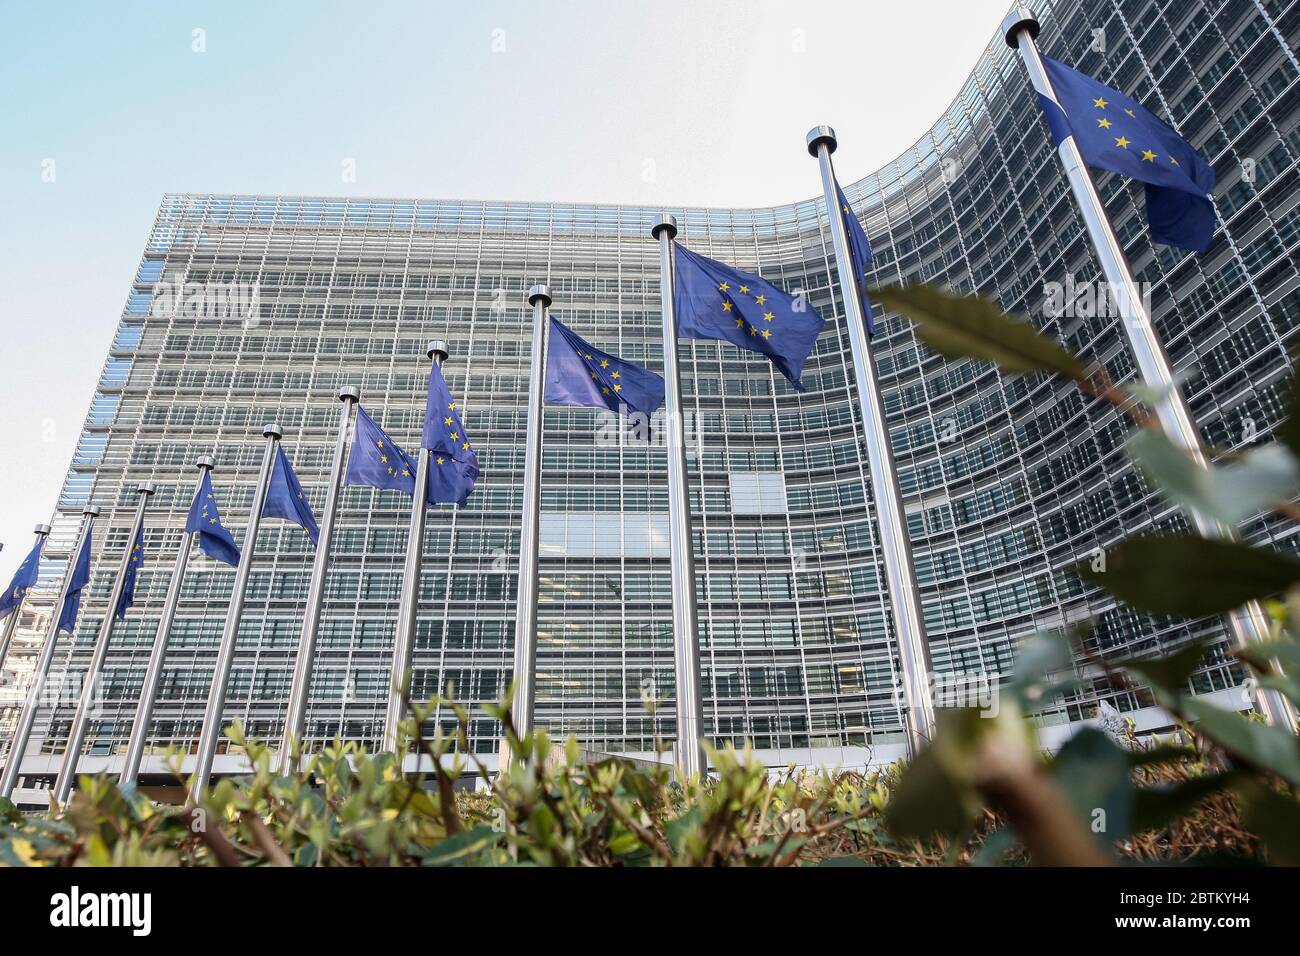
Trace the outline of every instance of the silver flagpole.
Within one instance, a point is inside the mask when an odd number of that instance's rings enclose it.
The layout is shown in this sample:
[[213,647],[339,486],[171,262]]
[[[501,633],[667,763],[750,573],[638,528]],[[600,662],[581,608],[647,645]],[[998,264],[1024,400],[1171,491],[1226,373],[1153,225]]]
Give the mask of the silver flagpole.
[[[419,593],[419,581],[422,562],[428,491],[428,475],[431,454],[428,449],[420,448],[408,530],[408,538],[394,641],[390,691],[387,704],[381,751],[396,752],[400,735],[400,725],[404,715],[403,692],[411,665],[415,641]],[[445,341],[436,340],[429,342],[426,353],[440,368],[448,356]]]
[[[119,786],[134,782],[137,778],[147,740],[168,642],[181,594],[183,582],[195,533],[184,533],[173,567],[161,615],[143,680],[140,697],[128,742],[123,768],[118,780]],[[215,467],[215,460],[210,456],[205,455],[198,458],[195,466],[199,471],[194,494],[202,487],[204,476]]]
[[673,241],[678,231],[676,217],[664,213],[650,231],[660,246],[661,299],[666,396],[665,415],[668,465],[669,516],[676,700],[677,742],[675,760],[682,774],[691,777],[708,773],[703,748],[703,711],[690,499],[688,493],[684,421],[681,394],[674,295],[675,285],[675,265]]
[[76,770],[115,622],[117,608],[125,588],[125,579],[128,572],[136,541],[142,527],[149,498],[156,492],[152,482],[143,482],[136,488],[139,498],[133,522],[123,554],[120,560],[104,618],[84,676],[77,707],[70,728],[59,772],[54,787],[54,799],[61,805],[66,803],[76,781]]
[[324,595],[325,578],[329,561],[329,551],[346,462],[347,443],[353,406],[360,401],[360,389],[348,386],[339,390],[338,397],[342,403],[331,468],[329,484],[320,525],[311,578],[278,759],[280,775],[288,775],[296,770],[295,745],[301,747]]
[[239,627],[246,598],[246,591],[253,563],[257,536],[276,457],[277,446],[283,434],[278,424],[266,424],[262,430],[266,440],[263,459],[251,508],[224,629],[217,657],[202,726],[190,800],[195,803],[207,788],[219,740],[222,734],[226,689],[233,663]]
[[57,644],[59,619],[67,596],[75,563],[99,513],[99,508],[87,505],[83,510],[85,521],[72,551],[64,575],[58,598],[53,608],[45,639],[37,659],[11,743],[3,772],[0,776],[0,796],[10,798],[17,782],[23,757],[27,748]]
[[[1070,135],[1057,150],[1104,273],[1115,295],[1124,327],[1145,384],[1162,394],[1154,409],[1160,424],[1172,442],[1189,454],[1200,467],[1208,467],[1201,440],[1134,277],[1076,141]],[[1034,90],[1059,106],[1055,90],[1047,74],[1035,41],[1042,27],[1032,9],[1019,5],[1005,18],[1002,25],[1007,44],[1020,52]],[[1268,617],[1258,602],[1251,602],[1227,616],[1234,639],[1239,647],[1266,640],[1271,636]],[[1256,691],[1256,706],[1269,722],[1294,729],[1294,719],[1284,697],[1275,690],[1261,688]],[[1198,532],[1204,537],[1235,541],[1236,531],[1192,510],[1189,515]]]
[[[520,739],[533,730],[534,716],[538,583],[538,554],[541,458],[543,434],[547,318],[552,299],[548,285],[536,283],[528,291],[528,300],[533,309],[533,331],[531,347],[529,388],[517,589],[514,670],[515,685],[511,716]],[[508,759],[513,759],[507,742],[501,751]]]
[[[21,600],[5,621],[3,630],[0,634],[0,669],[2,669],[22,610]],[[50,525],[41,523],[35,526],[34,532],[38,538],[43,539],[47,537],[50,531]]]
[[838,143],[833,128],[821,125],[809,131],[806,142],[809,152],[818,159],[847,323],[880,540],[880,545],[902,670],[905,717],[909,754],[914,757],[933,738],[935,717],[929,681],[931,669],[929,649],[898,478],[889,437],[882,397],[871,352],[858,277],[855,273],[837,193],[831,156]]

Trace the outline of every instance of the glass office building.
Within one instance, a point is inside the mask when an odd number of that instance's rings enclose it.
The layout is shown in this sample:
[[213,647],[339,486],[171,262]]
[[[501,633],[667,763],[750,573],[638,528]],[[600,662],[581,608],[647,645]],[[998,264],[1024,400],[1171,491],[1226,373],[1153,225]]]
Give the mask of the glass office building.
[[[530,321],[525,289],[549,282],[557,315],[606,351],[661,369],[657,251],[648,229],[661,210],[621,206],[169,194],[162,201],[62,493],[41,591],[28,602],[8,669],[0,726],[6,740],[85,502],[102,505],[93,582],[74,641],[62,637],[55,667],[84,668],[127,535],[138,482],[155,481],[139,597],[108,652],[105,707],[89,729],[86,767],[108,767],[124,746],[201,453],[217,457],[215,483],[227,524],[242,538],[267,420],[285,428],[284,444],[319,512],[341,385],[359,385],[364,407],[408,448],[418,444],[429,338],[448,340],[447,376],[484,467],[467,507],[438,506],[427,529],[414,677],[416,694],[447,691],[471,706],[498,699],[510,680]],[[858,765],[901,752],[897,671],[848,346],[821,197],[770,209],[674,209],[685,245],[805,293],[828,321],[796,393],[761,358],[715,342],[681,342],[686,406],[699,428],[702,452],[690,462],[707,730],[714,741],[752,741],[766,761]],[[1079,583],[1071,565],[1130,534],[1182,523],[1124,457],[1125,420],[1062,383],[934,356],[900,318],[880,314],[874,348],[897,458],[935,670],[1006,674],[1019,638],[1092,619],[1091,651],[1126,657],[1209,635],[1215,649],[1192,681],[1199,692],[1226,692],[1243,681],[1220,621],[1147,619]],[[1156,321],[1208,443],[1230,449],[1265,440],[1282,415],[1289,346],[1300,321],[1300,2],[1281,0],[1059,0],[1041,5],[1043,51],[1132,94],[1175,123],[1216,167],[1222,228],[1203,257],[1150,244],[1140,186],[1103,174],[1098,185],[1139,279],[1150,286]],[[932,131],[882,170],[852,182],[851,143],[840,156],[845,189],[874,245],[876,283],[936,283],[994,298],[1128,380],[1136,369],[1116,320],[1044,315],[1044,285],[1101,276],[1020,60],[998,35]],[[664,449],[612,436],[593,411],[550,407],[545,416],[537,723],[596,750],[645,754],[674,733],[672,706],[648,712],[645,697],[673,697]],[[409,498],[355,487],[342,498],[308,717],[309,745],[339,736],[375,744],[381,728]],[[225,713],[272,740],[283,718],[312,552],[296,526],[264,522]],[[234,572],[196,557],[186,580],[151,733],[154,755],[196,740]],[[1041,717],[1057,728],[1092,716],[1100,699],[1132,714],[1152,701],[1100,678]],[[56,766],[73,708],[43,709],[23,766],[36,775]],[[1293,529],[1261,519],[1243,529],[1252,541],[1293,548]],[[477,716],[470,746],[493,763],[497,726]],[[250,316],[219,308],[214,292],[256,289]],[[167,291],[176,277],[209,293],[201,315]]]

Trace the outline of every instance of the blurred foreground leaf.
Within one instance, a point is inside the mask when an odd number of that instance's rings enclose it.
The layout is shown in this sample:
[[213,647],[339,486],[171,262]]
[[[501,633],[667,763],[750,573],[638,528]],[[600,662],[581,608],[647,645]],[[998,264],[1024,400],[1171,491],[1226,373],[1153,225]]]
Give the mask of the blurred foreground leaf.
[[991,362],[1007,373],[1053,372],[1078,380],[1085,378],[1082,364],[1062,346],[1026,322],[1009,316],[993,303],[977,297],[961,297],[929,285],[874,289],[871,294],[888,310],[904,316],[916,324],[918,335],[935,351],[948,358],[971,358]]
[[1082,577],[1142,611],[1188,617],[1202,617],[1230,611],[1249,601],[1276,595],[1300,579],[1300,560],[1275,552],[1239,544],[1206,539],[1193,535],[1135,538],[1106,551],[1104,570],[1094,571],[1087,561],[1076,566]]

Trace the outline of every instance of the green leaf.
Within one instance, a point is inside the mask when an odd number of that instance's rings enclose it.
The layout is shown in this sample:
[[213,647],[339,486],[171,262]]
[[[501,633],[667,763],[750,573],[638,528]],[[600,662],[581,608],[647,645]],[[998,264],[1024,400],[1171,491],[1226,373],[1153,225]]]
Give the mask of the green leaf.
[[1268,851],[1270,862],[1276,865],[1291,866],[1300,866],[1300,803],[1258,783],[1253,783],[1243,789],[1242,796],[1243,800],[1242,815],[1246,827],[1263,841]]
[[1300,739],[1286,729],[1253,721],[1238,713],[1220,709],[1199,698],[1187,698],[1182,706],[1189,717],[1198,723],[1198,729],[1228,751],[1257,767],[1272,771],[1294,785],[1300,786]]
[[1266,672],[1272,669],[1272,663],[1275,659],[1285,672],[1300,675],[1300,643],[1287,635],[1280,639],[1253,643],[1239,650],[1237,655],[1258,670]]
[[1195,777],[1178,784],[1137,789],[1131,832],[1137,833],[1166,828],[1176,819],[1187,814],[1203,801],[1214,794],[1222,791],[1239,780],[1241,775],[1236,771],[1229,771],[1225,773]]
[[1135,382],[1122,385],[1120,389],[1150,408],[1154,408],[1164,401],[1177,389],[1194,377],[1195,367],[1189,367],[1177,372],[1174,377],[1174,384],[1167,386],[1150,386],[1144,383]]
[[821,860],[816,866],[819,867],[864,867],[869,865],[864,860],[859,857],[851,856],[843,856],[839,857],[832,857]]
[[1106,552],[1104,570],[1094,571],[1086,560],[1075,567],[1082,577],[1142,611],[1196,618],[1228,612],[1251,600],[1275,595],[1300,579],[1300,561],[1276,552],[1187,535],[1183,536],[1137,538],[1125,542]]
[[[1073,658],[1071,636],[1055,632],[1039,632],[1028,637],[1018,646],[1012,676],[1005,689],[1009,693],[1013,694],[1023,710],[1030,711],[1041,707],[1072,680],[1071,670]],[[1050,678],[1052,674],[1067,674],[1066,681],[1053,684]]]
[[480,853],[497,843],[501,835],[491,825],[479,825],[470,830],[460,832],[437,843],[426,852],[422,858],[423,866],[445,866],[459,864]]
[[1178,505],[1191,509],[1229,525],[1235,525],[1294,495],[1300,486],[1300,464],[1288,449],[1276,443],[1249,450],[1236,462],[1222,466],[1201,467],[1162,432],[1143,428],[1130,439],[1127,446],[1129,454],[1165,498]]
[[970,358],[991,362],[1007,373],[1054,372],[1076,380],[1085,378],[1082,365],[1071,353],[1028,323],[1008,315],[991,302],[979,298],[958,296],[932,286],[917,285],[874,289],[870,294],[888,310],[907,317],[916,324],[917,334],[935,351],[948,358]]
[[978,710],[940,710],[935,739],[906,766],[885,809],[885,825],[896,838],[923,840],[934,834],[957,836],[965,834],[984,805],[971,782],[973,755],[983,735],[1022,731],[1021,721],[1008,713],[1015,708],[1005,708],[1001,716],[988,722],[981,718]]
[[901,838],[925,839],[937,833],[952,836],[960,834],[968,828],[979,807],[978,799],[967,785],[956,780],[943,766],[933,745],[916,756],[905,770],[886,808],[886,825],[894,836]]
[[[1285,444],[1296,456],[1300,458],[1300,388],[1293,374],[1289,389],[1286,418],[1274,431],[1274,437],[1279,441]],[[1299,358],[1293,349],[1292,356],[1292,368],[1296,367]]]
[[1273,675],[1269,675],[1258,678],[1259,687],[1276,691],[1280,693],[1296,704],[1300,704],[1300,683],[1283,676]]
[[688,811],[675,819],[667,821],[664,825],[664,829],[667,840],[674,853],[679,853],[688,834],[699,827],[702,816],[702,810],[697,804]]
[[1184,692],[1188,681],[1205,656],[1206,648],[1201,642],[1195,642],[1163,657],[1135,658],[1118,661],[1115,666],[1136,673],[1147,683],[1163,693],[1162,701],[1170,705]]
[[1184,746],[1168,744],[1161,744],[1154,746],[1129,752],[1128,756],[1131,767],[1152,767],[1164,765],[1198,761],[1202,756],[1196,749]]
[[1135,796],[1130,776],[1129,757],[1127,752],[1116,746],[1106,734],[1094,728],[1085,728],[1066,741],[1052,761],[1051,772],[1070,801],[1081,824],[1096,836],[1101,845],[1108,849],[1113,842],[1130,834]]

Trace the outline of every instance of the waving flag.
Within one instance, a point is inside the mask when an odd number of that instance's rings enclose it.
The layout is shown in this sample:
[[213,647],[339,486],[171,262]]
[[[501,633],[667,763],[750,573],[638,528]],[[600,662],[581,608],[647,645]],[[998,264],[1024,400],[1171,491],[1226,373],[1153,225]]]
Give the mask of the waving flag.
[[72,568],[65,599],[61,611],[57,629],[72,633],[75,629],[83,590],[90,581],[90,559],[92,543],[92,534],[88,528],[82,546]]
[[651,416],[665,401],[665,386],[663,378],[637,365],[595,348],[555,318],[551,316],[548,346],[544,398],[545,403],[583,407],[606,408],[615,412],[625,409]]
[[805,390],[800,380],[803,366],[824,324],[820,316],[802,299],[787,294],[761,278],[690,251],[677,244],[675,297],[677,312],[678,335],[683,338],[723,340],[741,348],[764,354],[798,391]]
[[345,480],[346,484],[397,490],[412,495],[415,487],[416,463],[392,440],[364,409],[358,406],[353,441],[349,455]]
[[1209,250],[1216,223],[1215,208],[1209,195],[1215,184],[1215,172],[1184,138],[1135,100],[1063,64],[1044,56],[1043,62],[1061,107],[1040,94],[1040,101],[1053,136],[1058,146],[1072,134],[1087,164],[1145,182],[1147,215],[1152,237],[1157,242],[1201,252]]
[[438,363],[433,363],[430,372],[426,413],[422,437],[422,447],[431,451],[428,482],[429,502],[465,504],[475,485],[479,472],[477,457],[467,437],[459,415],[459,404],[452,398]]
[[143,562],[144,554],[143,550],[144,538],[143,526],[137,532],[125,572],[122,592],[115,613],[117,618],[125,618],[126,611],[134,604],[135,590],[139,569]]
[[835,184],[840,211],[848,241],[850,258],[861,294],[861,305],[868,335],[874,335],[874,316],[867,291],[868,285],[867,270],[872,261],[872,254],[869,242],[861,223],[853,212],[840,186]]
[[298,525],[306,530],[313,544],[317,544],[319,535],[318,526],[300,483],[282,447],[277,444],[277,456],[273,468],[265,504],[262,510],[262,517],[279,517]]
[[20,605],[28,588],[36,583],[39,570],[39,561],[45,539],[45,535],[38,535],[33,547],[16,571],[8,587],[0,598],[0,619],[6,617]]
[[201,552],[214,559],[234,567],[239,564],[240,552],[230,532],[222,523],[212,487],[210,470],[204,469],[200,485],[187,516],[186,533],[197,533]]

